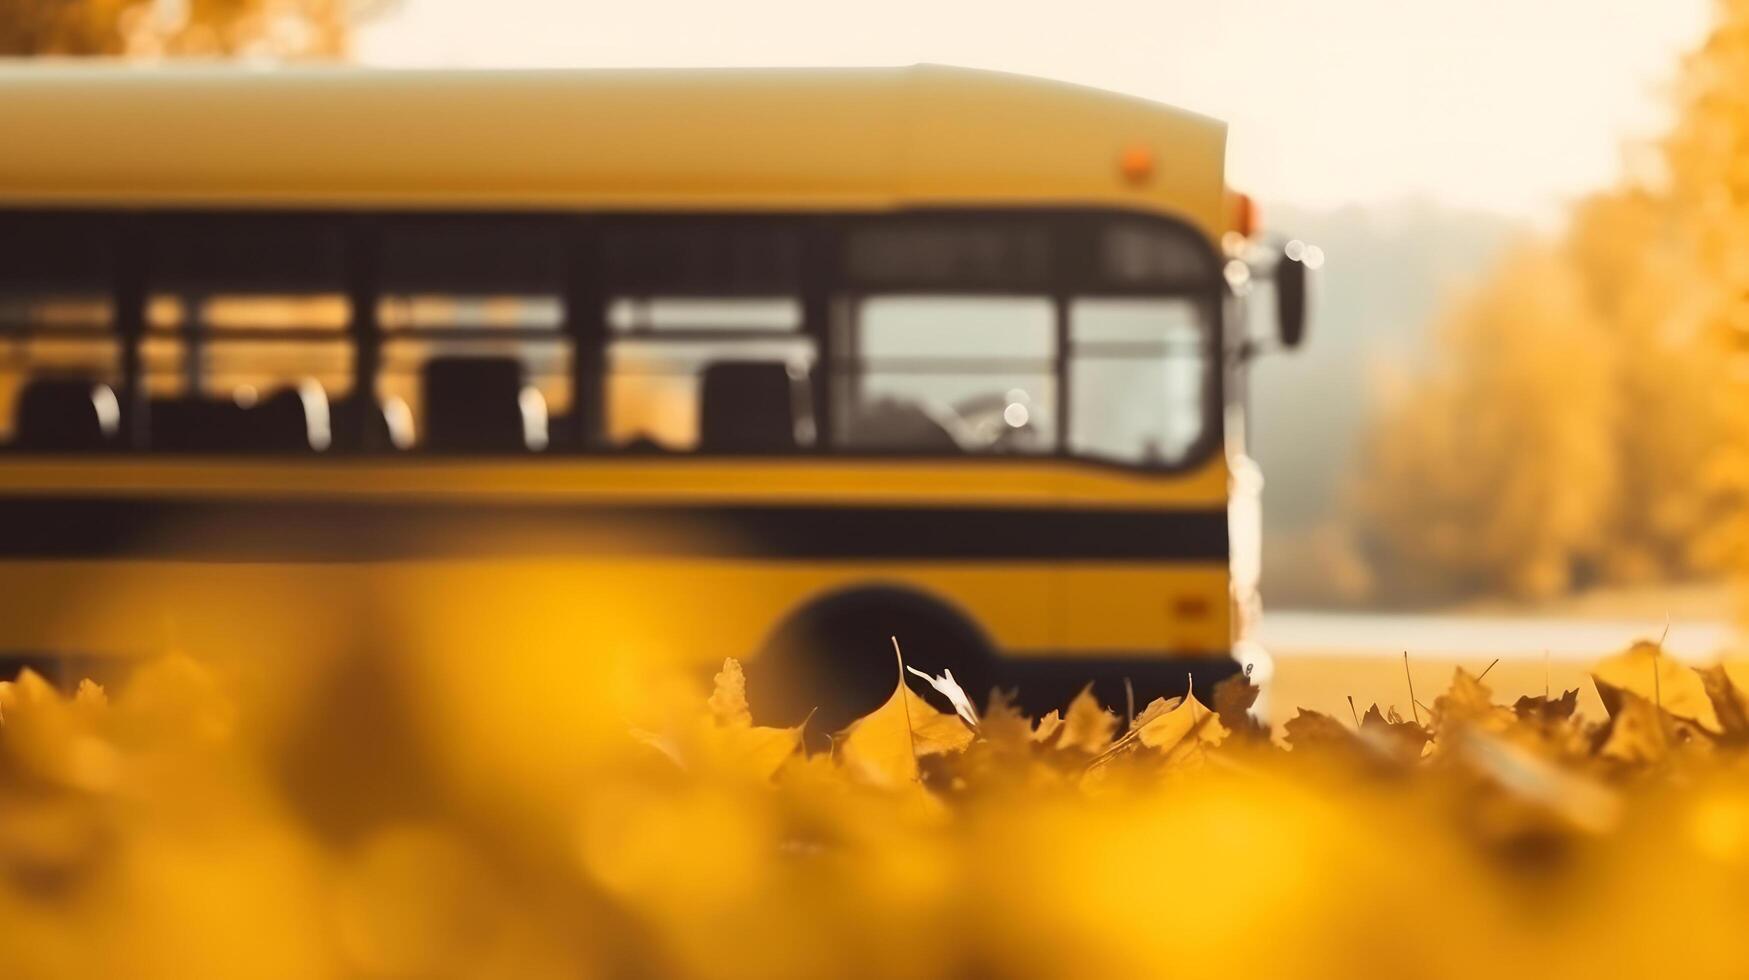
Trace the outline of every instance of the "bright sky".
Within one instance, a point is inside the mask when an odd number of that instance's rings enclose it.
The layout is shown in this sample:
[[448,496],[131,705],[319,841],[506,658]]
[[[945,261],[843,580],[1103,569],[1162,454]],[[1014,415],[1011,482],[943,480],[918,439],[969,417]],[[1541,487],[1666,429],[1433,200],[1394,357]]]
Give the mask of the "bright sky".
[[933,62],[1012,71],[1078,82],[1169,102],[1227,119],[1232,125],[1231,179],[1263,199],[1316,207],[1422,198],[1544,220],[1568,199],[1617,177],[1624,139],[1658,133],[1677,59],[1705,34],[1709,0],[1058,0],[1046,4],[1017,0],[639,0],[610,4],[557,0],[403,0],[402,6],[364,30],[359,53],[370,64],[440,66],[744,66],[887,65]]

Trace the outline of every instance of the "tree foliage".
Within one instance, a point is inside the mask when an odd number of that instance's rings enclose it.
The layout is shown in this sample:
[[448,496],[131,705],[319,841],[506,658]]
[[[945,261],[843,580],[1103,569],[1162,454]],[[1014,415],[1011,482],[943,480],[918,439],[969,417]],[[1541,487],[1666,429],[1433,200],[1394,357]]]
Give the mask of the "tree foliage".
[[1742,559],[1749,526],[1735,527],[1749,497],[1749,411],[1743,396],[1743,345],[1749,341],[1749,1],[1722,0],[1710,39],[1684,61],[1677,90],[1677,120],[1667,138],[1637,158],[1624,185],[1577,202],[1558,241],[1525,244],[1507,255],[1484,283],[1446,313],[1427,367],[1397,381],[1368,440],[1365,469],[1356,490],[1357,513],[1385,588],[1407,598],[1490,592],[1542,598],[1588,582],[1637,583],[1709,574]]
[[343,57],[347,52],[350,24],[381,9],[381,0],[240,0],[0,0],[0,56],[76,56],[287,59],[330,59]]

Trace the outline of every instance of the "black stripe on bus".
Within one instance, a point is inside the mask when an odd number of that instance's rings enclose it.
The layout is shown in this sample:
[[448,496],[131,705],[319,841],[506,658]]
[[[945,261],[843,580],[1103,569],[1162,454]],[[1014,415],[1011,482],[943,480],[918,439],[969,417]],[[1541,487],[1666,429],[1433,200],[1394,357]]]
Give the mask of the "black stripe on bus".
[[0,558],[162,558],[219,561],[359,561],[486,554],[545,556],[683,555],[803,560],[843,559],[960,561],[1044,560],[1225,562],[1228,555],[1228,523],[1224,509],[1113,509],[718,505],[700,506],[360,499],[211,498],[91,497],[0,497]]

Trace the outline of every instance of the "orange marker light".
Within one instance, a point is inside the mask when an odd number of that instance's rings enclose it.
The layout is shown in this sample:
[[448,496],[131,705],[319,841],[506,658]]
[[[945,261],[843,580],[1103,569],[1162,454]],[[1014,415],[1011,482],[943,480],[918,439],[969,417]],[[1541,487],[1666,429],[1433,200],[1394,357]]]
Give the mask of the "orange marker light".
[[1259,210],[1253,198],[1246,194],[1235,192],[1233,196],[1233,230],[1245,238],[1250,238],[1260,229],[1261,225]]
[[1155,157],[1152,149],[1142,145],[1131,145],[1122,152],[1119,162],[1119,169],[1125,180],[1132,185],[1141,186],[1152,179],[1155,167]]

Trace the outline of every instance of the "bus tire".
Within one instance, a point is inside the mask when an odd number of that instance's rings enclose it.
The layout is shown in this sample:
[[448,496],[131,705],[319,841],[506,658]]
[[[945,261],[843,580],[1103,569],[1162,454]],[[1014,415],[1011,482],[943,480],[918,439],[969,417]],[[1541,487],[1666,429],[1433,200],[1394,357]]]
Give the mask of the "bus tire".
[[[878,708],[894,692],[898,669],[892,641],[897,637],[907,666],[936,676],[949,669],[977,707],[982,707],[995,680],[995,656],[989,641],[969,619],[946,604],[921,593],[902,588],[874,587],[837,593],[808,604],[777,627],[748,669],[750,703],[757,723],[792,726],[808,718],[810,739],[837,733],[856,719]],[[952,708],[937,692],[923,688],[925,697],[944,711]]]

